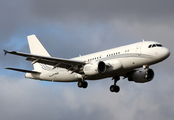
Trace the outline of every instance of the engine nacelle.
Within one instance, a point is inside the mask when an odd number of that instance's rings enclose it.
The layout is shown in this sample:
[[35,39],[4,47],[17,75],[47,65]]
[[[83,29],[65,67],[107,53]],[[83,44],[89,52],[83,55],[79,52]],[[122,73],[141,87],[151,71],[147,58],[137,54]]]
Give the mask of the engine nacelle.
[[105,61],[105,64],[108,66],[107,71],[107,72],[111,71],[115,71],[121,69],[122,67],[122,63],[117,59],[113,59],[111,60]]
[[137,83],[143,83],[151,81],[154,77],[154,71],[151,69],[146,70],[148,71],[142,70],[140,70],[133,73],[131,77],[127,78],[130,80],[128,81],[133,81]]
[[106,65],[103,61],[99,61],[98,63],[89,64],[85,65],[83,70],[86,76],[87,75],[95,75],[100,73],[101,74],[106,72]]

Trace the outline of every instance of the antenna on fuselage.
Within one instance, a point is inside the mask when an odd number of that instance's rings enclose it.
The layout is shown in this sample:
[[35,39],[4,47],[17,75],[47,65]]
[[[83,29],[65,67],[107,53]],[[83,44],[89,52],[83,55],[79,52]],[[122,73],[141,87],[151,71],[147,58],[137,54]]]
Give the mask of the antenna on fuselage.
[[143,42],[146,40],[142,39]]

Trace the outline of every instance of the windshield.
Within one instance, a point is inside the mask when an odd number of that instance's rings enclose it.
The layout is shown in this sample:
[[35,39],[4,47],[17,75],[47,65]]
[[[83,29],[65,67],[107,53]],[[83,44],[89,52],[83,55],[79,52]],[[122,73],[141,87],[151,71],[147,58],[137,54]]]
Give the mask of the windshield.
[[147,47],[149,48],[158,47],[162,47],[162,45],[160,44],[152,44]]

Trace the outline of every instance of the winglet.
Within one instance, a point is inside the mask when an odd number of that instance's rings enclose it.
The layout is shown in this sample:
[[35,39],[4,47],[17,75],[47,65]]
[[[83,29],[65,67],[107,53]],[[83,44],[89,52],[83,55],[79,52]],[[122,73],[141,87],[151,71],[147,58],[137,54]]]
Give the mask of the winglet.
[[4,51],[4,55],[5,55],[9,52],[6,50],[2,50]]

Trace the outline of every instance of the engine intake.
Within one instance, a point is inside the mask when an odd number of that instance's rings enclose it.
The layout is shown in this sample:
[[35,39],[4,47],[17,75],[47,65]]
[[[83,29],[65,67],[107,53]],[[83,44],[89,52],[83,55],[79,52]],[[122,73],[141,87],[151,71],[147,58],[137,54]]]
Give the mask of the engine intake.
[[98,72],[101,73],[105,73],[106,70],[106,66],[104,62],[102,61],[101,60],[98,64]]

